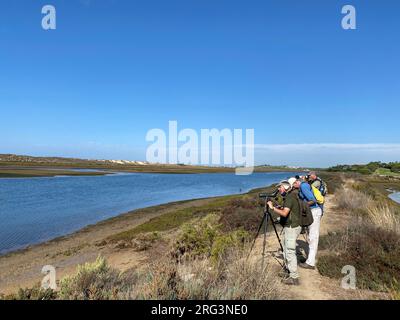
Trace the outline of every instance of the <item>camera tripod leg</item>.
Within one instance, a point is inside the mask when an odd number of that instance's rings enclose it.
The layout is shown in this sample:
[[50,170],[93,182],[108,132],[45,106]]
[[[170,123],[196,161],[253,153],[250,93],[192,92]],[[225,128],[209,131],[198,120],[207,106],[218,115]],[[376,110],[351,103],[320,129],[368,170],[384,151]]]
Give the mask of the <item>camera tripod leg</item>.
[[[262,264],[262,268],[264,268],[264,263],[266,244],[266,239],[268,224],[269,219],[274,229],[275,234],[277,238],[281,249],[283,254],[283,246],[277,230],[275,224],[274,224],[272,216],[268,209],[265,210],[265,211],[257,232],[252,244],[251,248],[247,257],[248,260],[254,247],[256,241],[263,226],[264,224],[264,236],[263,243]],[[283,265],[277,258],[275,258],[279,264],[280,264],[283,269],[287,270],[286,262],[285,257]]]
[[[268,223],[269,214],[268,216],[265,212],[264,214],[265,216],[264,221],[265,219],[264,228],[264,234],[263,245],[262,262],[262,269],[264,269],[265,252],[266,246],[266,239]],[[273,221],[271,219],[272,223],[273,225]]]
[[268,214],[272,222],[273,227],[277,238],[280,245],[280,247],[283,253],[283,246],[281,242],[281,240],[277,231],[277,229],[274,222],[273,221],[272,217],[270,212],[268,212]]
[[271,214],[268,210],[268,214],[270,219],[272,223],[273,228],[280,246],[281,250],[282,250],[283,258],[283,263],[282,263],[276,258],[275,258],[281,266],[282,268],[283,269],[287,271],[288,270],[285,256],[284,255],[284,251],[280,236],[279,235],[275,224],[273,221],[273,219]]
[[261,229],[263,225],[266,218],[266,214],[264,213],[263,217],[260,224],[257,232],[253,242],[247,258],[248,259],[252,251],[256,241],[259,235]]

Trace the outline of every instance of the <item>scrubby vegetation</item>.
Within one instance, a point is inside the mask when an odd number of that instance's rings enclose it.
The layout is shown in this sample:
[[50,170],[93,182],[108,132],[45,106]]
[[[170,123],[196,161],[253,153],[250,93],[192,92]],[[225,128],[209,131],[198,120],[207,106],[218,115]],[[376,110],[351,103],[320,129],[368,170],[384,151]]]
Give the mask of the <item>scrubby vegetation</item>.
[[264,300],[276,299],[283,296],[276,278],[271,271],[271,267],[269,264],[262,270],[260,265],[246,259],[245,251],[239,250],[233,250],[216,264],[209,259],[193,260],[182,263],[172,263],[172,262],[153,265],[147,271],[148,280],[138,286],[138,292],[142,292],[138,298],[145,299],[228,299],[266,299]]
[[31,288],[20,288],[16,294],[6,295],[4,295],[0,294],[0,300],[52,300],[57,298],[57,293],[51,289],[43,289],[40,284],[41,283],[37,283],[36,285]]
[[58,293],[58,299],[79,300],[105,300],[123,298],[127,293],[128,295],[131,286],[130,284],[135,279],[131,279],[125,275],[127,274],[120,274],[117,270],[110,268],[104,258],[100,257],[93,263],[87,263],[78,267],[77,273],[73,276],[62,279],[60,283],[60,289]]
[[400,174],[400,162],[392,162],[388,163],[376,162],[372,162],[362,165],[339,165],[329,168],[328,171],[335,172],[355,172],[363,174],[372,174],[374,173],[382,175],[396,175]]
[[174,247],[173,255],[178,261],[198,259],[199,258],[210,258],[213,262],[217,263],[224,259],[227,255],[230,248],[235,248],[236,251],[238,248],[243,249],[245,245],[250,238],[249,233],[242,229],[238,229],[227,233],[222,232],[222,225],[218,222],[220,218],[218,215],[213,214],[207,216],[196,223],[191,222],[183,226]]
[[203,217],[208,214],[217,213],[217,214],[221,212],[222,208],[224,208],[231,199],[235,199],[235,196],[228,196],[216,200],[209,204],[201,207],[191,207],[167,213],[151,219],[149,221],[139,225],[129,230],[110,236],[106,241],[115,243],[119,241],[124,241],[129,242],[135,239],[140,234],[147,233],[162,232],[171,230],[179,227],[190,220]]
[[351,222],[345,230],[321,237],[320,250],[328,249],[329,253],[320,257],[318,263],[320,274],[338,279],[344,277],[341,273],[342,267],[349,264],[356,268],[357,284],[359,288],[377,291],[390,292],[394,298],[398,296],[400,288],[398,284],[400,280],[400,221],[397,206],[383,198],[382,194],[370,185],[364,188],[359,184],[350,184],[336,191],[336,202],[338,207],[343,213],[352,215]]
[[44,291],[37,286],[33,289],[20,290],[18,294],[6,297],[9,299],[34,299],[42,300],[65,299],[69,300],[152,299],[168,300],[177,299],[260,299],[268,300],[282,298],[284,294],[281,290],[276,278],[271,271],[271,266],[267,263],[262,270],[260,264],[246,259],[245,251],[233,249],[226,255],[216,263],[210,259],[206,258],[198,260],[189,260],[182,263],[178,263],[170,259],[163,259],[150,265],[143,270],[132,270],[122,273],[108,266],[106,261],[100,257],[93,263],[88,263],[79,267],[75,275],[61,279],[58,292],[49,289]]
[[354,213],[363,214],[367,213],[368,208],[373,205],[373,199],[365,193],[349,188],[341,187],[335,192],[336,198],[336,203],[337,207],[345,213],[349,213],[353,214]]

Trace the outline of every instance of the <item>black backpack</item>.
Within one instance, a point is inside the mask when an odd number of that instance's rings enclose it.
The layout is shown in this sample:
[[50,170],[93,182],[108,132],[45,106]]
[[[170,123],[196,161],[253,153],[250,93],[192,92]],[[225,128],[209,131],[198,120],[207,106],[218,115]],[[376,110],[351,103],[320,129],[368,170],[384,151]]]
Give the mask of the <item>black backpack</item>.
[[299,204],[300,212],[300,226],[303,227],[307,227],[311,225],[314,221],[310,206],[309,205],[307,202],[300,199],[298,195],[296,196]]

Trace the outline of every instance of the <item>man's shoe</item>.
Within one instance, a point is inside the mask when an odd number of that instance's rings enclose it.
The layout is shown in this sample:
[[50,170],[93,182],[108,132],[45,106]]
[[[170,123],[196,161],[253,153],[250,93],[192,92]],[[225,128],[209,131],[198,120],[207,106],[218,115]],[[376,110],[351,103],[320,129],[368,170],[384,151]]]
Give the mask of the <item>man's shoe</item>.
[[286,270],[281,270],[280,272],[279,270],[278,276],[285,279],[289,277],[289,272]]
[[307,260],[307,258],[303,256],[298,256],[297,259],[300,263],[305,263]]
[[298,265],[302,268],[306,269],[315,270],[315,266],[312,266],[306,263],[301,263]]
[[300,285],[299,279],[298,278],[294,279],[296,278],[290,278],[290,277],[286,279],[281,280],[283,281],[281,282],[287,285],[293,285],[297,286]]

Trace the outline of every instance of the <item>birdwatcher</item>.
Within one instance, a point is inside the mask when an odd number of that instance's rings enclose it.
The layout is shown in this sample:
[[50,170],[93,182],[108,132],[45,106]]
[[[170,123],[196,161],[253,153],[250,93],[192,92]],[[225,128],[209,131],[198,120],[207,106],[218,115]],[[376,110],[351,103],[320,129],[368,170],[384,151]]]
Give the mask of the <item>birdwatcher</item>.
[[327,188],[327,184],[321,178],[317,176],[316,172],[312,171],[306,176],[309,184],[313,186],[319,190],[324,197],[328,192]]
[[307,202],[310,207],[314,221],[309,227],[309,234],[308,238],[309,244],[309,251],[308,256],[306,262],[298,264],[301,267],[307,269],[315,269],[317,251],[318,249],[319,235],[320,227],[320,223],[322,215],[322,211],[313,192],[311,185],[307,182],[297,179],[293,184],[294,189],[300,190],[298,194],[300,199]]
[[274,206],[273,201],[268,201],[268,205],[272,213],[278,214],[281,217],[280,222],[283,227],[283,254],[289,274],[289,276],[281,281],[288,285],[299,285],[299,277],[296,250],[296,243],[301,231],[300,220],[300,208],[296,193],[293,190],[291,184],[287,181],[283,181],[278,184],[278,189],[283,198],[283,205],[279,208]]

